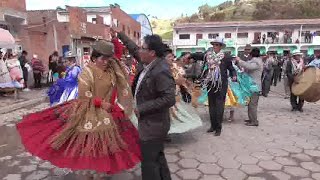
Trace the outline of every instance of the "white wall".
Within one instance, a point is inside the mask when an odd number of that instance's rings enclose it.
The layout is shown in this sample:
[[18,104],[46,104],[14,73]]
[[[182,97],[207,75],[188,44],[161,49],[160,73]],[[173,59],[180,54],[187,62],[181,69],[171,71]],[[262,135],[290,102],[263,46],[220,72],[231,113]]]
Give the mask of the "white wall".
[[92,19],[98,17],[94,14],[87,14],[87,22],[93,23]]
[[99,15],[102,16],[104,20],[104,24],[107,25],[111,26],[112,24],[112,18],[110,14],[105,14],[101,15],[103,14]]
[[57,13],[57,18],[58,22],[69,22],[69,14],[63,14]]
[[[196,34],[203,34],[203,39],[208,39],[208,34],[213,33],[211,34],[218,33],[220,37],[225,38],[225,33],[231,33],[231,39],[235,40],[236,38],[236,28],[227,28],[225,29],[221,29],[203,30],[203,32],[199,32],[184,30],[178,30],[178,35],[174,29],[173,38],[173,45],[175,46],[196,45],[197,45],[196,38]],[[278,29],[286,29],[285,27],[281,28],[264,28],[263,27],[259,28],[243,29],[239,28],[238,33],[247,32],[248,34],[248,38],[239,38],[238,36],[237,43],[239,45],[252,44],[254,40],[254,33],[257,32],[261,32],[261,42],[262,40],[263,33],[267,35],[268,32],[279,32],[279,37],[280,43],[283,43],[283,39],[284,31]],[[292,35],[292,40],[294,44],[297,39],[299,39],[299,34],[300,28],[297,28],[293,30]],[[184,40],[180,40],[179,38],[179,34],[190,34],[190,39]],[[310,32],[320,31],[320,27],[319,25],[319,29],[315,28],[311,28],[305,27],[304,26],[303,31],[312,31]],[[271,38],[269,38],[269,42],[271,42]]]
[[[197,45],[196,37],[196,33],[192,32],[188,32],[186,31],[182,32],[178,32],[178,35],[175,30],[173,33],[173,45],[186,46],[190,46]],[[190,34],[190,39],[179,39],[179,35],[182,34]]]

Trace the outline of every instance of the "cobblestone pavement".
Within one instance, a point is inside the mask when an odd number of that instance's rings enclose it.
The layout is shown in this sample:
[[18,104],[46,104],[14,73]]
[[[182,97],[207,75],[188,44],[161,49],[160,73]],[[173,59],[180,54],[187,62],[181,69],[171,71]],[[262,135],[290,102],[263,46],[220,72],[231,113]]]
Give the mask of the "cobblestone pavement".
[[47,90],[46,87],[45,89],[37,90],[39,89],[34,89],[28,92],[19,91],[18,95],[18,99],[14,100],[14,96],[13,94],[9,94],[5,96],[0,96],[0,108],[15,104],[20,103],[25,101],[30,100],[44,96]]
[[[199,108],[198,110],[205,123],[203,127],[184,134],[172,135],[173,141],[167,145],[166,150],[167,159],[172,173],[173,180],[220,180],[224,179],[233,180],[312,180],[310,179],[320,180],[320,115],[319,117],[320,104],[312,103],[306,103],[304,113],[292,112],[290,110],[289,100],[286,100],[277,93],[273,91],[268,98],[261,98],[259,109],[259,113],[260,127],[245,127],[243,121],[247,118],[245,109],[241,108],[237,109],[235,122],[229,123],[225,123],[221,137],[215,137],[211,134],[205,133],[208,127],[208,114],[206,108]],[[49,180],[76,180],[80,178],[72,173],[67,174],[67,170],[62,170],[54,167],[47,162],[44,162],[31,156],[25,152],[21,144],[15,128],[15,123],[19,121],[22,115],[26,113],[42,109],[48,106],[47,102],[37,106],[19,110],[8,114],[0,115],[0,179],[9,180],[18,180],[22,179],[31,180],[38,180],[42,179]],[[138,167],[130,171],[112,177],[111,180],[140,180],[140,170]]]

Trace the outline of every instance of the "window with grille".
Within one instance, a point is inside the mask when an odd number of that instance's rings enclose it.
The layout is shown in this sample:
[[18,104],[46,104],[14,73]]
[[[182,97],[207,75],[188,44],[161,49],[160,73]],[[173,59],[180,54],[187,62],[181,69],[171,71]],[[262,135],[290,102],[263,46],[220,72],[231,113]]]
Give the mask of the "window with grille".
[[190,39],[190,34],[180,34],[179,37],[179,39]]
[[220,36],[219,35],[218,33],[211,33],[209,34],[208,35],[208,39],[214,39]]
[[238,33],[237,36],[239,38],[248,38],[248,33]]
[[203,39],[203,34],[196,34],[196,39],[198,40],[199,39]]
[[232,37],[231,33],[225,33],[225,38],[231,38]]

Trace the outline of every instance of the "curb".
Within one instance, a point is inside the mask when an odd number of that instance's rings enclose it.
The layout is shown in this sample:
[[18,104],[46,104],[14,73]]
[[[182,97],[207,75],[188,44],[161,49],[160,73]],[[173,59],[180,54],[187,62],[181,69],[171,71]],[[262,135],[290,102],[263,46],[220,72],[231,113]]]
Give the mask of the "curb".
[[31,106],[36,104],[41,103],[46,101],[46,97],[39,97],[41,98],[37,98],[35,99],[29,100],[22,102],[7,106],[0,109],[0,114],[4,114],[7,113],[23,108],[27,106]]

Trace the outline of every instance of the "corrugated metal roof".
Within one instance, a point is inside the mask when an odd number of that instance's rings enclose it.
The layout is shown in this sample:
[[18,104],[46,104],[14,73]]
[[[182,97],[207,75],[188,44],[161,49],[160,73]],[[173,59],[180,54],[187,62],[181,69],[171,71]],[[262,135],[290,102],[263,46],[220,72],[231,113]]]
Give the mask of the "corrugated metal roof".
[[84,9],[88,12],[92,12],[103,13],[109,13],[111,10],[109,6],[106,6],[102,7],[79,7],[83,9]]
[[137,20],[139,16],[144,15],[142,14],[129,14],[133,19]]
[[212,28],[231,27],[257,27],[257,26],[261,27],[268,26],[278,26],[282,25],[286,26],[287,25],[319,25],[320,27],[320,19],[288,19],[284,20],[271,20],[251,21],[234,21],[216,22],[196,23],[185,23],[175,24],[174,29],[195,28]]

